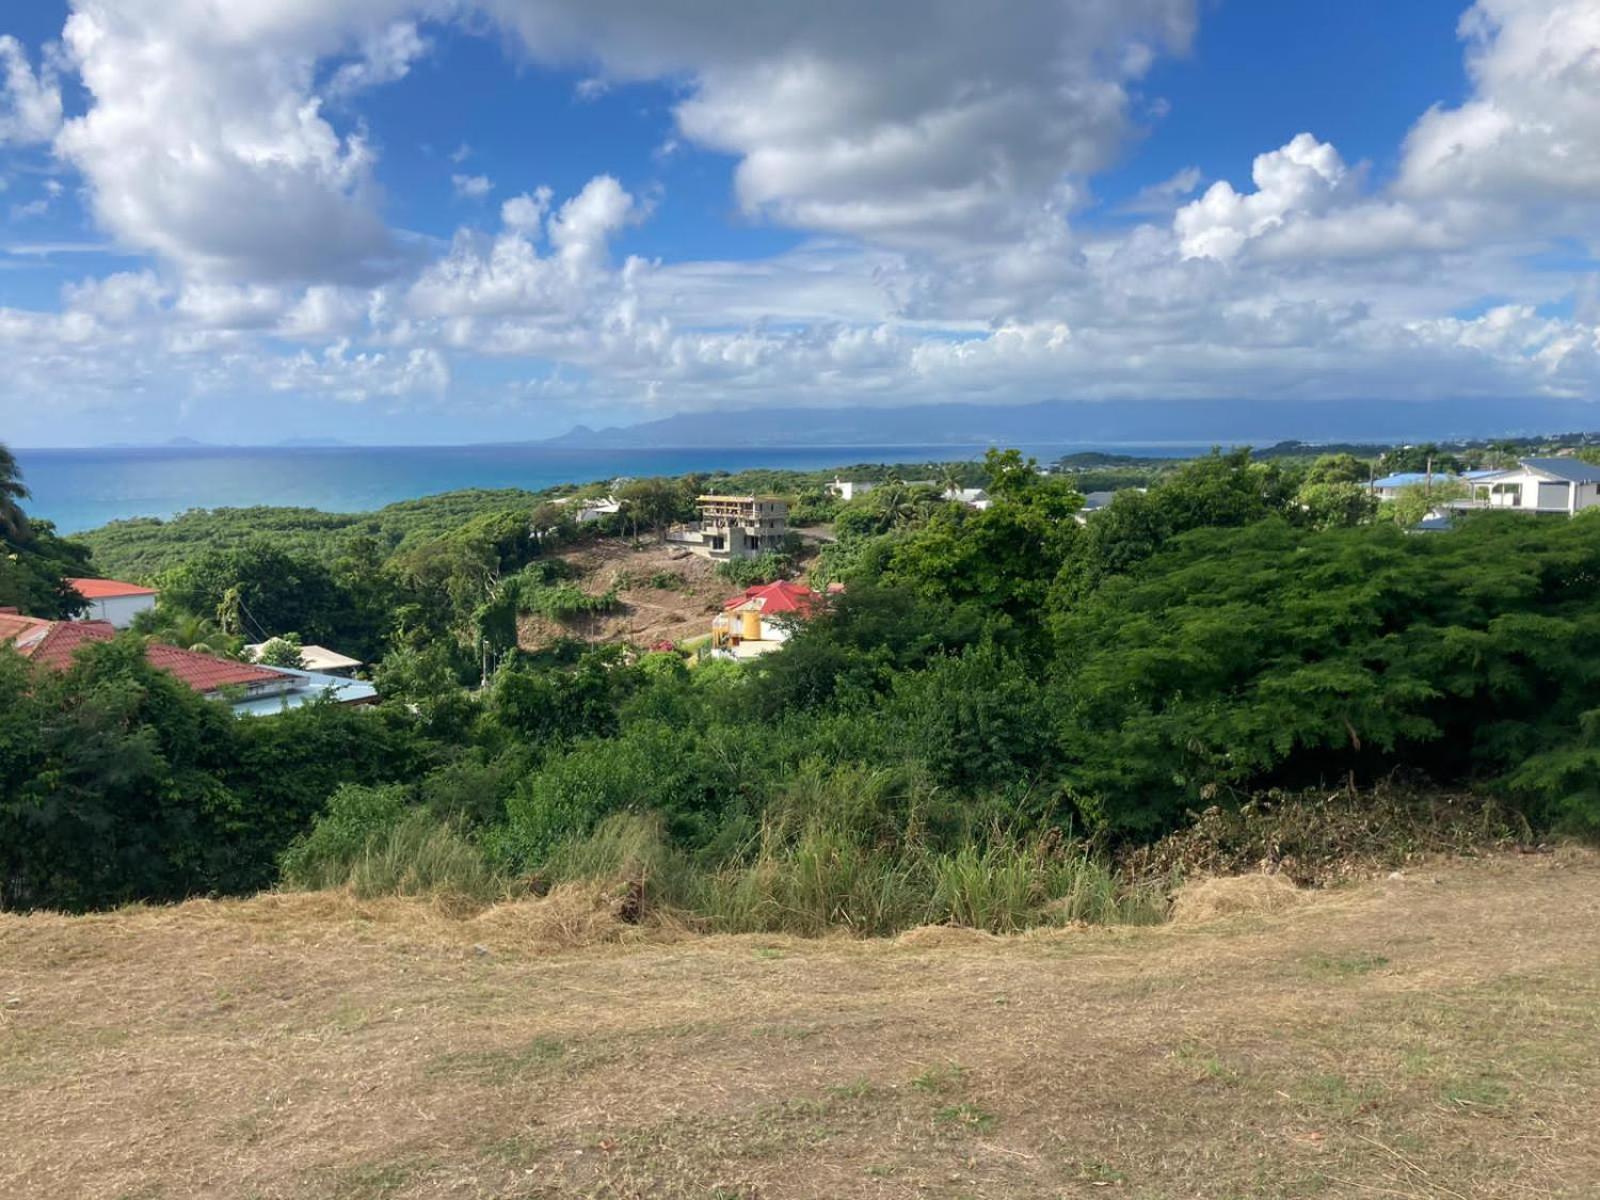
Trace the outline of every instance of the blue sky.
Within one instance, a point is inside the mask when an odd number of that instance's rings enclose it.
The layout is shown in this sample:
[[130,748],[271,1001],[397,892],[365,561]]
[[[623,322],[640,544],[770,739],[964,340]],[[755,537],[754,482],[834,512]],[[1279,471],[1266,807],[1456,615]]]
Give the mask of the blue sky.
[[231,8],[194,0],[77,0],[11,5],[0,19],[0,340],[14,367],[0,383],[0,437],[32,446],[189,437],[232,442],[321,435],[360,441],[466,441],[547,436],[575,423],[624,423],[687,409],[1085,398],[1137,409],[1142,399],[1251,399],[1273,406],[1369,398],[1438,406],[1465,395],[1592,397],[1600,374],[1596,232],[1600,193],[1600,9],[1590,0],[1358,0],[1302,6],[1255,0],[1017,0],[1004,15],[956,0],[802,7],[636,0],[595,13],[575,0],[268,0]]

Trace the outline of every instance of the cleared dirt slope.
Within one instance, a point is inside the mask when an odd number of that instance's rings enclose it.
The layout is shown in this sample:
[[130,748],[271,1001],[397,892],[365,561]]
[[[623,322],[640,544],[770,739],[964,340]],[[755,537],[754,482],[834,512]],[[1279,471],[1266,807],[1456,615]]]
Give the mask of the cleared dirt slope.
[[[679,641],[709,634],[712,618],[722,611],[723,601],[741,589],[716,576],[714,563],[665,544],[647,543],[635,547],[619,539],[605,539],[562,555],[579,573],[576,585],[596,596],[616,587],[619,605],[613,612],[580,617],[563,624],[530,614],[519,620],[519,644],[525,649],[536,649],[563,635],[598,642],[624,642],[646,646],[661,640]],[[658,588],[650,582],[657,577],[672,585]]]
[[0,1195],[11,1197],[1166,1197],[1595,1197],[1600,1186],[1600,860],[1571,852],[1447,864],[1253,913],[1147,930],[1068,931],[1006,940],[942,929],[877,943],[657,936],[533,901],[459,921],[418,903],[358,904],[338,896],[273,897],[81,918],[0,916]]

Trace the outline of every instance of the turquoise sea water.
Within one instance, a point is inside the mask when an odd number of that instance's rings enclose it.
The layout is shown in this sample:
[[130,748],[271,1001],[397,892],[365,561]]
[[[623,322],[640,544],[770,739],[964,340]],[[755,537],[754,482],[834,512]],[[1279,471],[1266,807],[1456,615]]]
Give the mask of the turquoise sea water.
[[[809,470],[860,463],[946,461],[982,456],[983,446],[824,447],[627,450],[589,450],[520,445],[430,447],[15,449],[25,482],[33,494],[26,511],[54,522],[61,533],[79,532],[120,518],[167,517],[191,508],[264,505],[309,507],[336,512],[368,511],[404,499],[471,487],[539,489],[567,482],[579,483],[625,476],[679,475],[689,472],[761,468]],[[1119,454],[1181,455],[1200,449],[1116,447]],[[1082,446],[1039,446],[1022,447],[1045,462]]]

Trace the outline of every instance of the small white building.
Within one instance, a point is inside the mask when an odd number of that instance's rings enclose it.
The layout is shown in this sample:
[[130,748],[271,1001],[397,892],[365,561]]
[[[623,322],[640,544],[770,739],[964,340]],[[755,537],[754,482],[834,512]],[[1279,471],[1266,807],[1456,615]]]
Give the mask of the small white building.
[[159,592],[155,589],[115,580],[86,578],[68,578],[65,582],[89,603],[82,619],[104,621],[119,630],[127,629],[139,613],[154,609]]
[[621,502],[614,496],[608,496],[600,499],[581,502],[576,518],[579,523],[589,523],[605,517],[618,514],[621,510]]
[[867,482],[847,481],[841,479],[836,476],[835,480],[827,486],[827,491],[844,501],[848,502],[873,490],[876,485]]
[[1574,514],[1600,503],[1600,468],[1576,458],[1530,458],[1520,460],[1518,466],[1504,470],[1470,472],[1464,481],[1471,488],[1471,499],[1464,506],[1478,508],[1501,508],[1537,513]]
[[977,510],[982,511],[988,509],[991,503],[987,490],[980,488],[964,488],[952,486],[945,490],[943,497],[947,500],[958,502]]
[[[324,675],[349,678],[353,676],[355,671],[364,665],[362,661],[322,646],[311,644],[300,646],[300,657],[303,664],[302,670]],[[266,642],[246,644],[245,651],[250,662],[259,662]]]

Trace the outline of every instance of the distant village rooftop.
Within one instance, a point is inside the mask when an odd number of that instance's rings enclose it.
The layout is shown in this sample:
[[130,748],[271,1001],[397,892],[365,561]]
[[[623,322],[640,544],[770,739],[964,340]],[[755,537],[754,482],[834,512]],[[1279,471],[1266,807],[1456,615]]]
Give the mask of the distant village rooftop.
[[[376,700],[376,690],[371,684],[314,672],[264,667],[152,641],[146,645],[145,656],[151,666],[170,675],[199,694],[228,703],[236,715],[263,715],[297,707],[327,696],[339,703],[366,704]],[[55,621],[0,612],[0,643],[8,643],[27,660],[52,670],[69,670],[78,650],[86,644],[109,642],[119,633],[108,621]]]

